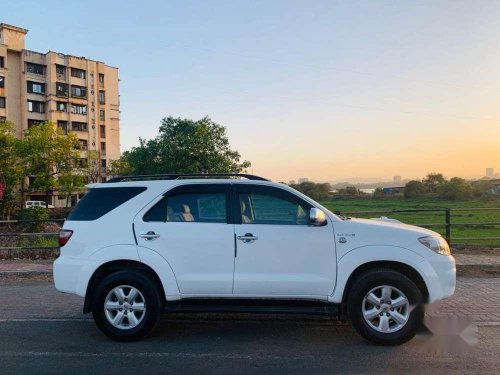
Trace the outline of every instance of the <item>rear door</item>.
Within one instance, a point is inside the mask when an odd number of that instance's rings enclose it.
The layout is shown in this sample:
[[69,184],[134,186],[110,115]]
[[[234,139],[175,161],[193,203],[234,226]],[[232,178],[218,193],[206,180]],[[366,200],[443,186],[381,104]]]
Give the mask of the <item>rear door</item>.
[[312,205],[298,196],[286,190],[270,186],[233,183],[234,194],[233,207],[237,248],[235,262],[234,295],[271,296],[326,296],[331,294],[335,286],[336,274],[336,257],[333,227],[330,219],[326,226],[313,226],[309,224],[309,211]]
[[202,294],[217,295],[231,294],[232,290],[234,266],[234,231],[230,216],[230,184],[188,184],[173,188],[153,204],[149,206],[136,216],[134,224],[138,245],[155,251],[168,261],[176,277],[181,293],[185,295],[198,295]]

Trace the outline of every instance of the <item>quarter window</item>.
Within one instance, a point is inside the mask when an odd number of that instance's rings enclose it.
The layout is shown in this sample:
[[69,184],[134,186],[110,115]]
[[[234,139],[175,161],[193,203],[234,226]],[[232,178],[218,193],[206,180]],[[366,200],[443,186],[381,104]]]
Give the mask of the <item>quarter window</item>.
[[226,210],[226,193],[193,193],[191,194],[183,194],[165,197],[148,211],[144,217],[144,221],[177,222],[192,222],[215,223],[227,223]]

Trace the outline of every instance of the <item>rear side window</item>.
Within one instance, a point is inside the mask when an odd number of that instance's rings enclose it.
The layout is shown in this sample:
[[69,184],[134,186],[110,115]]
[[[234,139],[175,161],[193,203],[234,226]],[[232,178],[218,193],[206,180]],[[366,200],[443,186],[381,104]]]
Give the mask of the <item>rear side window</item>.
[[226,193],[193,193],[191,194],[182,194],[165,197],[149,210],[145,215],[143,220],[148,222],[152,221],[171,222],[193,222],[216,223],[227,223],[226,212]]
[[90,190],[80,201],[69,215],[68,220],[75,221],[89,221],[97,219],[111,211],[146,190],[146,187],[118,187],[114,188],[95,188]]

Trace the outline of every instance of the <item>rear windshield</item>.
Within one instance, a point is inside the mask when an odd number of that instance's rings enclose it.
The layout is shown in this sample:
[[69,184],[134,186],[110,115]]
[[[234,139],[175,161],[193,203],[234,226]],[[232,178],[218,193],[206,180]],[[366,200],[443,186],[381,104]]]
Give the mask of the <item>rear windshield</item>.
[[75,221],[89,221],[97,219],[144,191],[147,187],[118,187],[114,188],[95,188],[90,190],[80,201],[73,210],[68,217],[68,220]]

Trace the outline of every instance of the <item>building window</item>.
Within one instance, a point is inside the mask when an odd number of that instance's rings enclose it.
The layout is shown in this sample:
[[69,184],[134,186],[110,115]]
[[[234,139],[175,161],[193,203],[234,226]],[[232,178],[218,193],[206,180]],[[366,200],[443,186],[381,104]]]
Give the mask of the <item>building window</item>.
[[102,153],[106,153],[106,144],[105,142],[101,142],[100,145],[101,154]]
[[32,63],[27,62],[26,65],[26,71],[29,73],[39,75],[44,75],[45,73],[45,66],[43,65]]
[[44,113],[45,111],[45,103],[43,102],[28,100],[28,112]]
[[56,95],[62,97],[68,97],[68,84],[57,82],[56,85]]
[[[87,168],[87,159],[85,158],[80,158],[75,160],[76,166],[78,168]],[[83,141],[82,139],[81,141]]]
[[56,64],[56,73],[57,79],[66,80],[66,72],[67,70],[65,66]]
[[100,104],[105,104],[105,91],[101,91],[103,90],[99,91],[99,100]]
[[66,121],[57,121],[57,127],[64,133],[62,134],[67,134],[68,132],[68,122]]
[[5,77],[1,76],[0,77],[0,88],[4,88],[5,86]]
[[100,127],[100,138],[105,138],[106,136],[105,127],[106,126],[102,125]]
[[0,56],[0,68],[4,68],[4,57],[2,56]]
[[100,86],[104,86],[104,74],[100,73],[99,73],[98,77],[99,83]]
[[100,122],[101,121],[105,121],[105,110],[103,110],[101,109],[99,113]]
[[84,105],[71,104],[71,113],[76,114],[86,115],[87,113],[87,107],[88,106]]
[[101,171],[104,175],[106,172],[106,165],[107,167],[106,159],[101,159]]
[[0,122],[6,121],[6,117],[0,116]]
[[87,123],[81,122],[71,122],[71,130],[74,131],[87,131]]
[[71,96],[73,97],[84,98],[88,95],[87,94],[86,88],[81,86],[71,85]]
[[6,98],[4,97],[0,97],[0,108],[6,108]]
[[30,93],[41,94],[45,94],[45,84],[43,83],[35,82],[31,81],[27,81],[27,91]]
[[56,111],[63,112],[67,112],[68,108],[68,103],[64,102],[56,102]]
[[86,77],[86,71],[81,69],[73,68],[71,68],[71,76],[77,78],[85,79]]
[[88,148],[88,144],[87,140],[85,140],[79,139],[80,147],[80,149],[86,151]]
[[31,128],[44,122],[45,121],[41,120],[28,119],[28,129],[32,129]]

